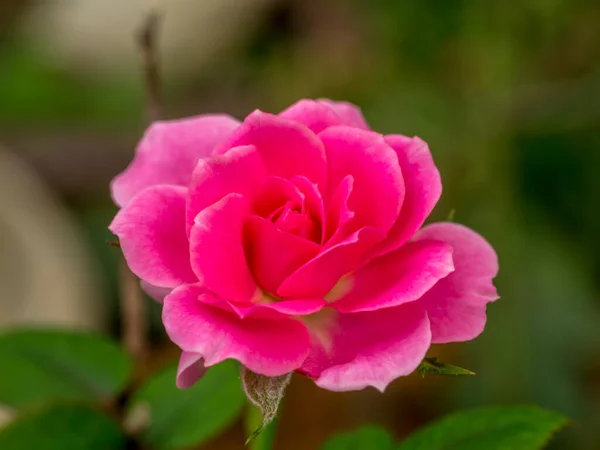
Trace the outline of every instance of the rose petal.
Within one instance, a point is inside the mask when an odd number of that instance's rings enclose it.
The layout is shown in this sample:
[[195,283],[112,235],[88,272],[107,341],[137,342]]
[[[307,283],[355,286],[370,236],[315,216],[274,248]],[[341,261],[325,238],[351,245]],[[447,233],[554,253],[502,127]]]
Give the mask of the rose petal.
[[192,172],[199,159],[210,155],[217,144],[223,140],[234,130],[239,126],[239,122],[228,115],[202,115],[189,118],[176,120],[155,122],[147,130],[136,150],[135,158],[125,170],[111,182],[111,194],[116,204],[123,207],[132,197],[145,188],[153,185],[166,184],[187,186]]
[[325,238],[326,240],[326,247],[330,247],[344,240],[349,233],[348,230],[352,220],[356,216],[349,206],[349,200],[353,190],[354,183],[354,179],[352,175],[346,175],[341,181],[331,197],[327,214],[327,221]]
[[135,197],[123,208],[118,213],[108,228],[119,238],[120,245],[128,265],[134,274],[151,284],[160,287],[172,288],[184,283],[196,282],[197,278],[190,266],[190,256],[185,228],[185,197],[186,189],[182,187],[164,185],[147,188]]
[[176,382],[177,387],[181,389],[187,389],[194,385],[197,381],[203,377],[207,370],[207,369],[204,365],[204,360],[201,354],[197,353],[183,351],[180,357],[177,373]]
[[370,128],[365,119],[360,109],[356,106],[348,102],[340,102],[327,99],[320,99],[319,102],[327,105],[332,108],[341,119],[344,125],[355,127],[362,129],[369,130]]
[[342,276],[357,269],[367,251],[371,249],[375,243],[383,238],[382,234],[374,228],[366,227],[354,233],[346,240],[325,250],[309,261],[284,280],[277,291],[278,296],[282,298],[322,298],[332,289]]
[[169,294],[172,290],[172,288],[166,288],[152,285],[144,280],[140,280],[140,286],[143,291],[150,297],[159,303],[163,302],[165,296]]
[[314,100],[304,99],[297,102],[280,113],[279,116],[299,122],[305,125],[315,133],[318,133],[331,126],[335,126],[344,125],[353,126],[356,121],[356,117],[345,117],[348,115],[339,115],[333,107],[333,103],[320,100]]
[[467,341],[476,337],[483,331],[486,320],[486,304],[499,298],[492,282],[498,271],[498,263],[496,253],[486,240],[467,227],[452,223],[436,223],[423,228],[415,237],[416,241],[433,239],[449,243],[454,249],[453,256],[455,271],[445,278],[441,280],[417,302],[427,309],[430,318],[433,343],[441,343]]
[[289,202],[295,205],[302,205],[304,201],[304,195],[291,181],[284,178],[271,176],[266,179],[259,188],[256,193],[252,206],[253,213],[261,217],[270,218],[274,212],[284,205]]
[[327,168],[323,146],[321,142],[314,133],[300,123],[257,110],[249,115],[238,129],[225,143],[220,146],[216,153],[223,153],[233,147],[244,145],[255,145],[262,158],[269,174],[289,179],[296,175],[303,175],[321,186],[325,186]]
[[296,176],[291,179],[292,182],[304,196],[304,200],[305,212],[310,215],[313,220],[321,229],[320,238],[320,243],[323,243],[325,227],[325,216],[323,200],[320,192],[315,184],[303,176]]
[[316,313],[322,309],[327,305],[326,301],[322,299],[297,299],[293,300],[288,300],[280,301],[258,306],[262,308],[267,308],[285,315],[300,316],[310,315]]
[[348,207],[356,214],[352,220],[354,231],[365,226],[372,226],[385,233],[390,229],[397,219],[404,196],[404,184],[397,156],[393,149],[387,145],[381,135],[371,132],[348,127],[331,127],[319,134],[325,147],[329,170],[329,187],[331,193],[348,174],[353,177],[353,189],[348,202]]
[[263,218],[256,216],[251,216],[246,219],[245,228],[246,258],[257,283],[262,289],[271,294],[276,293],[282,281],[301,266],[319,253],[321,247],[315,243],[278,229],[275,225]]
[[188,233],[198,213],[230,193],[239,193],[245,196],[251,196],[253,191],[262,183],[266,176],[266,171],[260,155],[254,146],[242,146],[233,148],[224,154],[211,156],[199,161],[192,175],[188,194],[186,210]]
[[237,304],[230,301],[227,308],[233,310],[241,319],[249,316],[260,318],[276,319],[285,316],[305,316],[317,313],[325,307],[328,303],[323,299],[291,299],[293,300],[273,301],[269,301],[264,303],[246,304]]
[[202,300],[213,295],[198,285],[186,285],[178,288],[165,298],[163,310],[163,320],[167,332],[172,341],[185,351],[202,355],[205,366],[209,367],[226,359],[235,359],[254,372],[267,376],[279,376],[295,370],[303,363],[309,351],[310,339],[306,328],[300,321],[290,318],[279,318],[275,320],[251,317],[241,319],[236,314],[210,305]]
[[313,242],[320,240],[320,230],[310,217],[310,215],[295,211],[287,204],[283,211],[274,222],[274,223],[279,230],[295,235],[303,239]]
[[373,257],[389,252],[398,248],[410,239],[421,227],[439,200],[442,190],[440,175],[434,163],[432,156],[426,143],[417,137],[411,138],[399,135],[387,135],[385,140],[397,153],[404,180],[406,191],[403,204],[397,221],[390,231],[386,240],[377,246],[373,253]]
[[242,242],[243,221],[248,211],[249,207],[246,199],[239,194],[229,194],[214,204],[204,209],[196,216],[195,221],[190,233],[190,243],[192,268],[204,285],[220,297],[237,302],[250,301],[256,294],[257,288],[246,262]]
[[396,378],[412,373],[418,366],[424,357],[430,345],[431,335],[426,312],[413,302],[396,307],[378,311],[344,314],[334,314],[320,323],[309,324],[313,339],[313,347],[300,372],[314,378],[317,385],[325,389],[336,391],[359,390],[371,385],[382,392]]
[[419,299],[441,279],[445,277],[454,270],[452,255],[453,248],[444,242],[424,240],[404,245],[398,250],[376,259],[350,276],[342,282],[342,288],[348,293],[330,305],[341,312],[347,312],[370,311],[399,305]]

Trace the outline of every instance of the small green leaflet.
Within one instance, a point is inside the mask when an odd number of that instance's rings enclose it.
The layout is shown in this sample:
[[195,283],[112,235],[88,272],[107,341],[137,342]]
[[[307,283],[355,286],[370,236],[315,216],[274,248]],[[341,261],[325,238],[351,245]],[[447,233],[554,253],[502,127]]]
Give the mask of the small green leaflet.
[[442,375],[463,376],[468,375],[472,376],[476,373],[460,367],[439,362],[436,357],[426,357],[421,363],[417,369],[420,374],[424,377],[426,373],[430,373],[438,375]]

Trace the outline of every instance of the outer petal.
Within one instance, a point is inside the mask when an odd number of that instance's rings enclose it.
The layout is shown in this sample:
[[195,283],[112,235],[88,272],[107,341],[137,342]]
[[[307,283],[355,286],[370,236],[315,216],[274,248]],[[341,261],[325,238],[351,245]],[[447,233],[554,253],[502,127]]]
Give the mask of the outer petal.
[[365,129],[369,128],[364,119],[359,109],[355,106],[348,103],[341,103],[328,100],[315,100],[303,99],[281,112],[279,116],[294,120],[305,125],[314,132],[318,133],[331,126],[345,125]]
[[430,345],[431,335],[426,312],[414,303],[378,311],[335,315],[320,325],[320,330],[316,326],[311,329],[313,336],[313,349],[300,371],[315,379],[317,385],[328,390],[339,391],[359,390],[371,385],[382,392],[389,383],[401,376],[408,375],[416,369],[424,357]]
[[184,283],[196,282],[197,278],[191,269],[188,241],[185,231],[185,188],[165,185],[148,188],[135,197],[123,208],[119,211],[109,227],[110,231],[118,236],[123,253],[131,270],[140,278],[157,287],[171,288]]
[[173,290],[170,288],[166,288],[153,285],[149,283],[144,280],[140,280],[140,286],[143,291],[150,297],[160,303],[164,302],[163,301],[165,296],[169,294]]
[[304,264],[318,254],[321,247],[315,243],[278,229],[275,225],[263,218],[256,216],[251,216],[246,219],[245,228],[246,256],[256,281],[261,288],[271,294],[275,294],[282,281]]
[[266,175],[266,170],[259,154],[254,146],[244,146],[233,148],[223,155],[214,155],[203,159],[199,161],[192,175],[188,194],[186,210],[188,233],[198,213],[230,193],[239,193],[245,196],[251,196],[253,191],[261,184]]
[[432,156],[426,143],[417,137],[411,138],[400,135],[388,135],[384,140],[396,151],[404,179],[406,191],[403,204],[397,221],[388,234],[388,238],[375,249],[374,256],[383,254],[398,248],[410,239],[421,227],[437,203],[442,193],[442,186],[439,172],[434,163]]
[[257,288],[246,262],[242,241],[243,220],[248,212],[249,207],[246,200],[239,194],[230,194],[219,201],[201,211],[196,218],[190,234],[190,244],[192,267],[194,271],[205,286],[220,297],[230,300],[239,302],[250,301],[256,294]]
[[180,357],[177,373],[176,384],[180,389],[186,389],[194,385],[205,373],[207,369],[204,365],[204,360],[201,354],[183,351]]
[[401,249],[378,258],[342,281],[340,290],[348,292],[330,306],[341,312],[347,312],[370,311],[399,305],[419,299],[441,279],[445,277],[454,270],[452,256],[453,248],[448,244],[437,241],[424,240],[417,242],[406,244]]
[[382,239],[382,234],[374,228],[365,227],[354,233],[346,240],[327,249],[301,267],[284,280],[277,292],[278,296],[285,298],[322,298],[332,289],[342,276],[357,269],[368,250],[372,248],[375,243]]
[[213,295],[198,285],[188,285],[177,288],[165,298],[163,310],[163,320],[168,335],[182,350],[199,354],[204,358],[204,365],[208,367],[227,359],[235,359],[254,372],[268,376],[279,376],[297,370],[308,355],[310,341],[309,335],[305,326],[296,319],[281,317],[276,320],[252,317],[241,319],[235,313],[221,309],[204,302],[204,298]]
[[326,99],[320,99],[319,102],[323,103],[332,108],[341,119],[345,125],[367,130],[370,129],[360,109],[356,106],[347,102],[338,102]]
[[355,225],[353,231],[365,226],[373,226],[386,233],[397,220],[404,196],[404,183],[397,156],[393,149],[386,144],[382,136],[375,133],[348,127],[331,127],[319,134],[326,151],[329,170],[329,184],[330,192],[337,187],[347,174],[353,176],[353,187],[348,203],[348,208],[356,214],[351,222]]
[[112,197],[117,205],[123,206],[136,194],[145,188],[153,185],[164,184],[187,186],[192,172],[198,160],[211,154],[216,145],[223,140],[234,130],[239,126],[239,122],[228,115],[203,115],[179,120],[155,122],[148,129],[137,147],[135,158],[124,172],[119,175],[112,181],[111,188]]
[[453,258],[456,271],[441,280],[419,300],[419,304],[426,308],[430,317],[433,343],[441,343],[467,341],[476,337],[483,331],[486,320],[486,304],[497,299],[498,295],[491,281],[498,273],[498,263],[496,253],[486,240],[467,227],[452,223],[436,223],[423,228],[414,238],[419,241],[433,239],[449,243],[454,249]]
[[249,115],[238,129],[216,152],[223,153],[233,147],[244,145],[255,145],[262,157],[269,174],[289,179],[296,175],[303,175],[321,186],[325,185],[327,169],[324,150],[321,142],[313,132],[300,123],[257,110]]

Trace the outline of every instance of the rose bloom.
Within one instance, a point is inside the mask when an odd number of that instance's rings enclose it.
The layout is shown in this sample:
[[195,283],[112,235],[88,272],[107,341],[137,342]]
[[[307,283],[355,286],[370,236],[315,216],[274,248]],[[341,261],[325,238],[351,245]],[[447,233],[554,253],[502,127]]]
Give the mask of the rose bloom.
[[266,376],[278,376],[295,371],[313,379],[318,386],[335,391],[358,390],[370,385],[382,391],[392,380],[415,371],[431,344],[472,340],[485,329],[487,303],[499,298],[491,281],[498,272],[497,254],[478,233],[456,223],[437,223],[422,227],[442,193],[441,179],[426,143],[417,137],[383,135],[370,130],[359,109],[351,104],[322,100],[301,100],[276,116],[256,110],[240,122],[227,115],[207,115],[153,123],[145,133],[128,168],[111,182],[112,197],[120,209],[109,228],[117,236],[130,269],[140,278],[145,292],[163,303],[163,322],[170,339],[182,349],[177,381],[178,387],[190,387],[207,367],[234,358],[250,370]]

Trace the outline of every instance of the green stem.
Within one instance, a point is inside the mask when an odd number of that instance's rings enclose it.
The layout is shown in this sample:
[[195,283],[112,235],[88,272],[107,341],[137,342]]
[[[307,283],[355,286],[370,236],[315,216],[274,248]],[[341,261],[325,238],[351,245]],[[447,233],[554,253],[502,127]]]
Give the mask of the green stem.
[[[252,439],[247,443],[247,447],[251,450],[272,450],[274,447],[274,442],[278,424],[280,418],[276,417],[260,434]],[[244,425],[246,433],[246,436],[250,436],[262,426],[263,419],[260,409],[248,403],[244,417]]]

